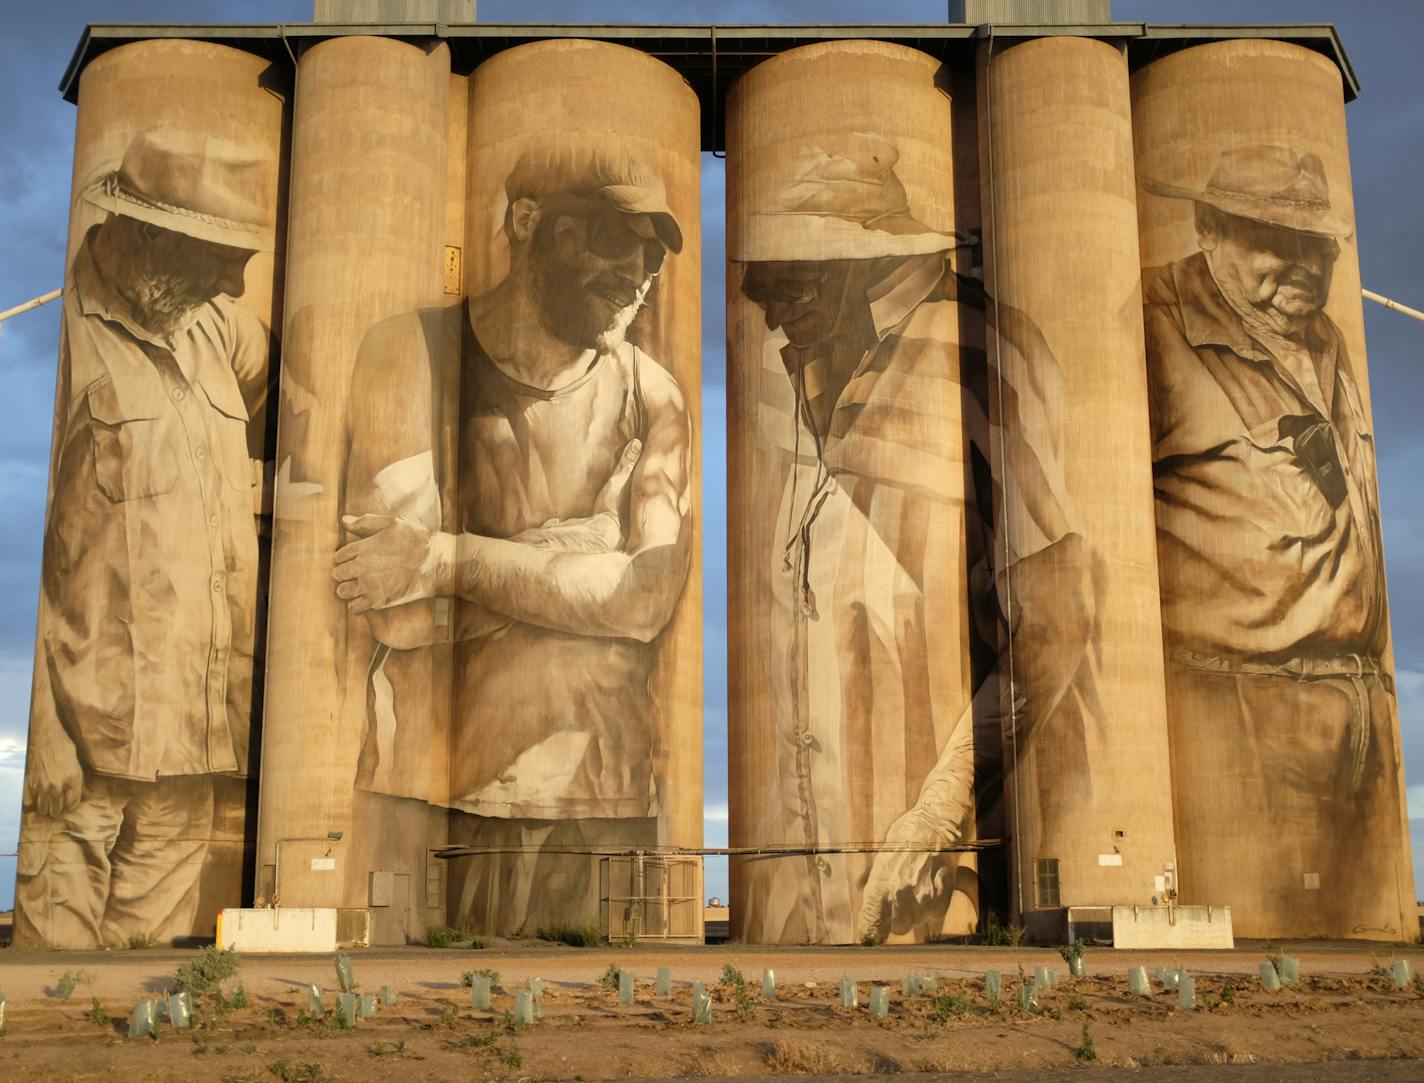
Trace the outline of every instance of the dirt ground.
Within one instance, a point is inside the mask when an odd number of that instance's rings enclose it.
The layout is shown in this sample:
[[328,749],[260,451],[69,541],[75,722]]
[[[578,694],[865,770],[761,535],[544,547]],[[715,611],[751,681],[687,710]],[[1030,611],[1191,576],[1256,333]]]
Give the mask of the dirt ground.
[[[0,990],[8,999],[0,1045],[0,1080],[62,1083],[107,1077],[151,1083],[208,1080],[253,1083],[335,1081],[660,1078],[995,1070],[1007,1073],[1070,1067],[1260,1064],[1393,1059],[1424,1059],[1424,982],[1401,991],[1375,969],[1404,956],[1419,973],[1424,957],[1420,947],[1303,944],[1246,946],[1234,952],[1145,953],[1087,948],[1085,978],[1071,979],[1054,949],[957,947],[760,949],[734,945],[688,948],[578,949],[524,942],[482,950],[382,949],[351,952],[355,977],[365,993],[389,985],[399,1000],[349,1031],[333,1026],[335,973],[331,957],[248,956],[225,988],[229,997],[241,984],[250,1005],[231,1009],[209,996],[198,998],[196,1028],[129,1040],[126,1023],[136,1000],[159,995],[178,966],[196,953],[164,950],[52,954],[0,951]],[[1184,967],[1196,980],[1199,1009],[1187,1012],[1156,982],[1150,1000],[1129,995],[1126,971],[1135,965]],[[1281,948],[1301,961],[1301,983],[1272,994],[1260,987],[1256,965]],[[511,1025],[514,994],[536,976],[544,978],[543,1017],[522,1029]],[[499,974],[492,1011],[473,1010],[462,973],[486,967]],[[1053,966],[1063,981],[1039,993],[1036,1011],[1018,1008],[1018,986],[1039,965]],[[612,967],[630,969],[638,976],[636,1003],[625,1007],[600,979]],[[692,1023],[691,981],[704,981],[714,997],[711,1025]],[[901,979],[910,974],[936,976],[937,995],[901,996]],[[890,1015],[879,1021],[866,1008],[872,983],[890,986]],[[323,1018],[307,1014],[305,986],[314,982],[325,988]],[[839,1008],[840,978],[858,981],[861,1008]],[[985,997],[983,973],[1000,971],[1004,993],[997,1006]],[[653,979],[659,966],[672,967],[672,996],[656,997]],[[776,971],[776,1000],[761,996],[761,974],[768,967]],[[745,993],[721,978],[729,965],[745,975]],[[56,995],[66,971],[76,986],[68,1000]]]

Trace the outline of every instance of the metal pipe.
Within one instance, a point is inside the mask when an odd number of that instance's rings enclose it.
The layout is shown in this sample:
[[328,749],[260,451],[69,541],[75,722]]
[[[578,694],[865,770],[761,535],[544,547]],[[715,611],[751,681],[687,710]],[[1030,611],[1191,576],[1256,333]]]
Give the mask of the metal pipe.
[[40,306],[58,298],[62,295],[62,289],[55,290],[6,310],[0,313],[0,323],[7,319]]
[[441,859],[499,854],[554,853],[594,856],[798,856],[825,854],[868,853],[973,853],[1002,846],[1001,839],[986,839],[940,847],[927,847],[902,844],[873,844],[817,847],[795,846],[725,847],[718,848],[664,847],[624,848],[608,846],[545,845],[524,847],[516,846],[486,846],[448,847],[432,851],[432,856]]
[[1402,304],[1367,289],[1362,289],[1362,295],[1366,298],[1392,310],[1396,311],[1420,321],[1424,323],[1424,313],[1418,310]]

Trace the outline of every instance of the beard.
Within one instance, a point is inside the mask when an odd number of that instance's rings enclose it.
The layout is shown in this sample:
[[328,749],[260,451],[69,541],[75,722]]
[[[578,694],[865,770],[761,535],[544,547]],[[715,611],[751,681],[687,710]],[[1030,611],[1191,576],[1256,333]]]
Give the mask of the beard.
[[188,278],[180,274],[146,271],[137,276],[130,287],[128,300],[145,328],[154,333],[169,333],[181,327],[195,310],[212,298],[201,290],[195,289]]
[[551,242],[536,235],[536,242],[532,251],[535,293],[541,323],[546,331],[561,341],[579,348],[596,348],[602,352],[611,352],[623,343],[631,327],[646,303],[652,284],[651,278],[636,288],[619,276],[605,272],[584,280],[578,269],[565,262]]

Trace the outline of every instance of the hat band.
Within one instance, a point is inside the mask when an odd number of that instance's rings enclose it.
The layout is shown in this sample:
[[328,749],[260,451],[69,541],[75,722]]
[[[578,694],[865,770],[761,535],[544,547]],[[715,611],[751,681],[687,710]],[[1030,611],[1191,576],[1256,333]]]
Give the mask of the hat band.
[[1207,197],[1214,196],[1233,200],[1264,203],[1285,208],[1321,213],[1328,213],[1332,208],[1327,200],[1298,200],[1282,196],[1238,192],[1225,190],[1212,186],[1207,186],[1197,198],[1207,202]]
[[189,219],[225,230],[251,234],[259,238],[264,232],[260,226],[201,212],[156,200],[143,196],[122,184],[117,173],[104,177],[98,184],[104,195],[149,209]]

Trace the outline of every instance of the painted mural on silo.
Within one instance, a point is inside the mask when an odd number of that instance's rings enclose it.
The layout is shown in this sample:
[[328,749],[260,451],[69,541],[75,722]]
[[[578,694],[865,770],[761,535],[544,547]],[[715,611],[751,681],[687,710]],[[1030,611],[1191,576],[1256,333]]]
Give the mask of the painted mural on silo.
[[974,928],[976,900],[973,860],[944,849],[974,838],[974,721],[971,709],[965,537],[966,461],[961,340],[965,281],[955,270],[949,100],[935,89],[936,61],[910,50],[867,41],[796,49],[756,68],[735,87],[729,106],[729,473],[732,845],[765,851],[732,859],[734,935],[750,942],[788,943],[930,938]]
[[255,755],[256,659],[261,657],[265,536],[263,461],[270,458],[266,403],[276,371],[272,335],[274,258],[283,103],[265,87],[267,62],[222,46],[167,40],[126,45],[94,61],[81,76],[71,217],[16,891],[16,942],[31,946],[82,950],[213,935],[217,909],[243,902],[249,774]]
[[[698,127],[696,98],[670,69],[631,50],[585,42],[560,42],[512,50],[480,67],[470,81],[464,300],[389,317],[366,333],[353,376],[353,404],[372,398],[371,422],[354,427],[341,522],[347,538],[335,553],[333,592],[373,634],[366,727],[355,784],[368,793],[405,796],[402,761],[421,756],[432,706],[431,685],[399,678],[430,644],[443,641],[449,653],[448,775],[442,779],[450,843],[475,852],[449,861],[448,921],[498,935],[600,921],[600,852],[701,844],[700,577],[696,570],[698,348]],[[566,97],[562,74],[572,62],[605,90],[578,103]],[[371,392],[375,382],[397,390],[397,401]],[[532,108],[544,119],[536,130],[526,122]]]
[[1389,625],[1341,75],[1329,60],[1292,44],[1239,41],[1200,46],[1158,61],[1133,76],[1147,352],[1167,674],[1183,898],[1231,906],[1237,935],[1398,938],[1416,929]]

